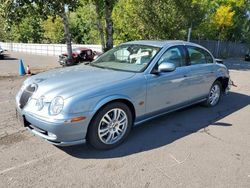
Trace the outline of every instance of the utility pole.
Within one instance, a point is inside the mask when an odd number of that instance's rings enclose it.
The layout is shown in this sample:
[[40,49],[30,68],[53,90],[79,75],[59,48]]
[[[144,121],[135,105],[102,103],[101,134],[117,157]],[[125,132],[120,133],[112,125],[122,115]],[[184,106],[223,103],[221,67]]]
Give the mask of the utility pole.
[[192,28],[191,26],[188,30],[188,36],[187,41],[190,42],[191,36]]
[[72,52],[71,37],[69,29],[68,17],[67,12],[68,14],[68,5],[65,4],[64,7],[64,11],[62,15],[64,25],[65,35],[65,36],[67,47],[68,60],[71,61],[72,59]]

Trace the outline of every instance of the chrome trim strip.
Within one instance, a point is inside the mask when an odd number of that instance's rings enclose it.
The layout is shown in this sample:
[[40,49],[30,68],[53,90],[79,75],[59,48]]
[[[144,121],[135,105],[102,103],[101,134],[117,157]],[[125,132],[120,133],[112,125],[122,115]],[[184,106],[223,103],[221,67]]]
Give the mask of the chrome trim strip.
[[49,140],[45,140],[48,142],[54,145],[59,146],[70,146],[84,144],[86,143],[86,139],[82,139],[84,140],[80,140],[68,142],[53,142]]

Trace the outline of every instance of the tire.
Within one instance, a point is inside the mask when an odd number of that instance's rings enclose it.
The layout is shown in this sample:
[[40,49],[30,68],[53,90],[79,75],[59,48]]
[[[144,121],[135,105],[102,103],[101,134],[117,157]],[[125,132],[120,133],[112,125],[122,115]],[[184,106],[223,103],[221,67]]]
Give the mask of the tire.
[[204,104],[205,106],[210,107],[216,106],[219,102],[221,98],[222,92],[222,87],[221,82],[217,81],[215,81],[210,89],[207,99]]
[[94,117],[89,126],[87,136],[87,142],[92,146],[97,149],[99,149],[104,150],[113,148],[119,145],[125,140],[129,133],[131,129],[133,122],[132,114],[129,108],[126,104],[119,102],[115,102],[107,105],[100,109]]

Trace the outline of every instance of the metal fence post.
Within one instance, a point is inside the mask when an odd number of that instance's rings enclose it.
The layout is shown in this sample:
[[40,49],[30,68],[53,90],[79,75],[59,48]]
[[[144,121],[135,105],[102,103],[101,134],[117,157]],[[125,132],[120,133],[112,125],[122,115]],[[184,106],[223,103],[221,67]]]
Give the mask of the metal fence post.
[[217,43],[216,53],[216,57],[219,58],[219,52],[220,44],[220,40],[218,40]]

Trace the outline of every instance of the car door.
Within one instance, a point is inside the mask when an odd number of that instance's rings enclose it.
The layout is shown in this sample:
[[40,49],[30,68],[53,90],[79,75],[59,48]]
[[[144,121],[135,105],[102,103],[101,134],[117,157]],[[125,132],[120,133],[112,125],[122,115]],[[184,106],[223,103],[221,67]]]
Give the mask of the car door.
[[215,65],[213,59],[213,57],[205,50],[201,48],[194,46],[186,46],[187,51],[189,58],[189,65],[187,68],[187,72],[186,77],[187,75],[187,81],[189,82],[189,86],[187,91],[186,91],[188,96],[190,96],[190,100],[196,100],[201,99],[207,96],[215,78],[215,73],[214,68],[215,70]]
[[175,46],[166,50],[166,51],[161,57],[155,66],[155,71],[162,62],[167,62],[175,64],[176,70],[169,72],[163,72],[156,74],[151,73],[146,76],[147,82],[147,97],[146,102],[147,100],[146,111],[147,113],[158,112],[162,110],[166,110],[168,108],[175,107],[185,102],[189,98],[186,94],[186,84],[187,86],[186,77],[186,60],[185,51],[183,46]]

